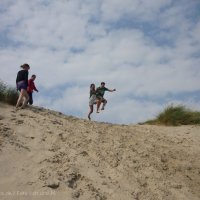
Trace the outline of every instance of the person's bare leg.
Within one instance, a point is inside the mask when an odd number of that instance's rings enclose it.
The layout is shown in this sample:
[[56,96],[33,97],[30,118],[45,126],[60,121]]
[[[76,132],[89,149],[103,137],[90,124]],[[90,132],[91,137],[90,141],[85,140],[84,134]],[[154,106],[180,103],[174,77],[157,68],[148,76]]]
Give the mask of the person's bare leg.
[[90,116],[93,112],[93,106],[94,105],[90,106],[90,111],[88,115],[88,119],[91,120],[91,117]]
[[101,109],[102,110],[104,110],[107,103],[107,100],[105,100],[103,101],[103,105]]
[[23,103],[21,107],[22,108],[23,108],[28,104],[29,96],[26,90],[21,91],[23,92],[23,96],[24,98]]
[[96,112],[99,113],[99,109],[101,104],[101,101],[99,99],[97,102],[97,108]]
[[17,101],[16,107],[17,109],[22,102],[23,100],[23,91],[21,89],[20,94]]

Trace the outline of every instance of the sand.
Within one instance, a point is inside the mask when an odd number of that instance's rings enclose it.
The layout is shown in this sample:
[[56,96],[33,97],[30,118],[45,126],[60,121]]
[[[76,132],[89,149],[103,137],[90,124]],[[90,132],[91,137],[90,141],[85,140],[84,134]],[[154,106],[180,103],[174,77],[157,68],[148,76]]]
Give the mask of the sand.
[[14,107],[0,103],[0,200],[7,200],[13,199],[28,200],[36,199],[41,200],[49,199],[64,200],[107,200],[200,200],[200,126],[185,126],[173,127],[142,125],[117,125],[106,123],[93,122],[83,119],[79,119],[72,116],[66,116],[60,113],[46,109],[35,107],[30,107],[19,111],[15,111]]

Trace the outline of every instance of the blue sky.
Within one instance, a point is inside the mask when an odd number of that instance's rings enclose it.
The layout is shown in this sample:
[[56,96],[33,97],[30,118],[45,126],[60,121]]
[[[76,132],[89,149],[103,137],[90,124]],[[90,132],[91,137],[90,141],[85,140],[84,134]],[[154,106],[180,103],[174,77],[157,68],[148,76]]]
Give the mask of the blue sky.
[[89,85],[94,82],[98,87],[101,81],[106,82],[106,86],[110,89],[117,88],[116,92],[104,94],[109,103],[104,111],[99,114],[93,113],[93,120],[124,124],[138,123],[153,118],[168,105],[182,104],[193,109],[200,110],[200,11],[200,4],[199,0],[188,1],[184,0],[153,0],[149,1],[141,0],[38,0],[31,1],[24,0],[0,0],[0,66],[1,72],[0,79],[11,85],[15,86],[15,78],[21,64],[28,63],[31,67],[30,74],[37,74],[35,83],[40,92],[34,94],[34,104],[40,106],[60,111],[68,115],[72,115],[82,118],[87,118],[88,108]]

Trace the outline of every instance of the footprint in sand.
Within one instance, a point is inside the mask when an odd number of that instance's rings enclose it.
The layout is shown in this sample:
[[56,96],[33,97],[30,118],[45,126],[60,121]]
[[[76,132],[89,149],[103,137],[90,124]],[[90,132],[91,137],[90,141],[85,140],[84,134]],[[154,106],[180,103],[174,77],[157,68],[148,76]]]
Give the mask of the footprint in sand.
[[25,123],[24,122],[24,120],[17,120],[16,123],[18,125]]

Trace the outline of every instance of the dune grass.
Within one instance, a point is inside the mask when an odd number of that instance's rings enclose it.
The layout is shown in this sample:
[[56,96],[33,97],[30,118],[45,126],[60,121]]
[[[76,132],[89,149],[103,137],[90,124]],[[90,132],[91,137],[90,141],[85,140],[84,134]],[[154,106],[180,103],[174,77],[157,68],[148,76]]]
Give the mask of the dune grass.
[[6,85],[3,81],[0,80],[0,101],[11,105],[16,105],[16,104],[18,97],[19,94],[18,93],[16,90],[16,88]]
[[180,105],[178,106],[169,106],[162,112],[155,118],[157,119],[150,120],[143,123],[143,124],[162,125],[166,125],[170,126],[170,125],[174,126],[183,125],[200,125],[200,112],[196,111],[193,111],[185,107],[185,106]]
[[[164,109],[164,111],[159,114],[158,115],[155,119],[149,120],[143,123],[138,123],[141,124],[161,125],[166,125],[170,126],[171,125],[175,126],[182,125],[200,125],[200,112],[191,110],[182,105],[176,106],[171,105]],[[0,101],[11,105],[16,105],[17,100],[19,95],[15,88],[7,85],[2,81],[0,79]]]

